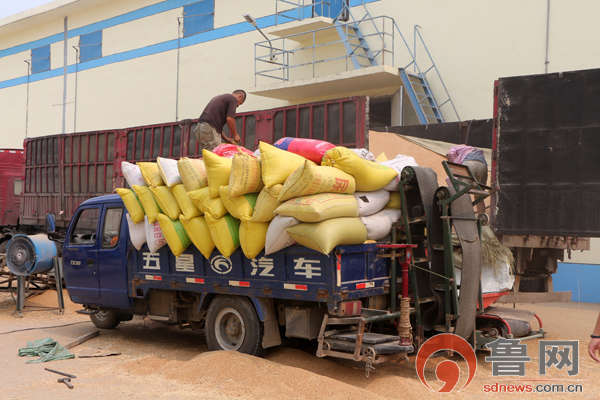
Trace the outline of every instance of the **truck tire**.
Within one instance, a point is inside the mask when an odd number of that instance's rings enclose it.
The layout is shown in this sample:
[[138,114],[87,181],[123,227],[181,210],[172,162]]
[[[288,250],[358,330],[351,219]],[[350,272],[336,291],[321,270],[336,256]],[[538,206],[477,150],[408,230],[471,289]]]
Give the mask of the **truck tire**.
[[96,313],[90,314],[90,318],[93,323],[97,328],[104,329],[113,329],[117,327],[121,321],[119,312],[115,310],[110,310],[100,309]]
[[206,335],[207,345],[209,350],[232,350],[253,355],[260,355],[262,351],[262,325],[258,317],[254,308],[248,299],[240,297],[219,296],[212,301],[208,309],[206,321]]

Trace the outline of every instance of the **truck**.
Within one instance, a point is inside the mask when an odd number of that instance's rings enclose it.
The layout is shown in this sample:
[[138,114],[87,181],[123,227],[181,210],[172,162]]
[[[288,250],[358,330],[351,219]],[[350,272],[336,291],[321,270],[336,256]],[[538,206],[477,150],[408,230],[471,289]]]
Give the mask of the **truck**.
[[[71,300],[83,306],[97,328],[114,329],[120,322],[132,319],[134,314],[145,315],[154,320],[205,330],[209,350],[235,350],[251,354],[260,354],[261,350],[282,344],[282,337],[319,340],[319,355],[343,355],[371,366],[391,357],[402,357],[413,350],[412,341],[401,339],[391,322],[399,318],[399,312],[390,312],[384,305],[389,294],[390,278],[390,259],[382,256],[386,249],[377,244],[339,246],[333,253],[325,255],[297,244],[266,257],[263,252],[252,260],[245,258],[240,248],[229,257],[224,257],[216,249],[208,260],[192,245],[176,258],[166,246],[151,254],[146,245],[138,252],[130,243],[125,209],[119,196],[112,194],[92,198],[80,203],[67,227],[62,248],[62,259],[65,283]],[[391,323],[376,333],[365,330],[369,323]],[[333,327],[339,330],[337,335],[328,331]]]

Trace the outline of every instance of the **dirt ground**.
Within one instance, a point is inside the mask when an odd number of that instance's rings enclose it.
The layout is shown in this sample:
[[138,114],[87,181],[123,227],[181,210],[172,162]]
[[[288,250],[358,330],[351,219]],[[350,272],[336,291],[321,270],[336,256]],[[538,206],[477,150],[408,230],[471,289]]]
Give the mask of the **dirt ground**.
[[[414,357],[394,365],[381,366],[367,379],[362,368],[353,362],[316,358],[308,345],[301,348],[288,346],[269,350],[262,359],[233,352],[207,352],[203,334],[137,318],[114,330],[101,332],[100,336],[74,348],[76,356],[120,351],[120,356],[100,358],[78,358],[41,364],[26,364],[26,359],[18,357],[17,350],[32,340],[51,337],[64,344],[94,329],[88,317],[74,313],[80,307],[67,301],[66,312],[60,316],[56,311],[28,309],[23,318],[13,317],[14,303],[6,293],[0,293],[0,370],[2,386],[2,399],[112,399],[116,398],[139,399],[341,399],[421,399],[425,398],[474,399],[490,396],[495,399],[528,398],[524,394],[508,393],[483,393],[484,385],[497,383],[542,384],[582,384],[583,394],[533,394],[528,397],[537,399],[573,397],[584,399],[600,399],[600,365],[595,364],[587,354],[588,338],[600,306],[595,304],[560,303],[520,304],[516,307],[535,311],[543,320],[548,339],[580,340],[579,374],[569,377],[564,370],[553,370],[545,376],[539,376],[537,369],[538,353],[536,340],[528,341],[528,354],[531,358],[524,378],[493,377],[490,363],[484,362],[485,353],[478,354],[478,368],[474,380],[461,392],[442,395],[430,391],[421,384],[415,374]],[[56,293],[49,291],[28,300],[27,306],[50,306],[56,304]],[[76,375],[73,391],[57,381],[58,376],[45,371],[44,366]],[[442,385],[434,378],[435,361],[429,361],[426,370],[428,381],[434,388]],[[7,333],[19,329],[65,325],[72,325]],[[459,382],[460,386],[467,379],[463,375]]]

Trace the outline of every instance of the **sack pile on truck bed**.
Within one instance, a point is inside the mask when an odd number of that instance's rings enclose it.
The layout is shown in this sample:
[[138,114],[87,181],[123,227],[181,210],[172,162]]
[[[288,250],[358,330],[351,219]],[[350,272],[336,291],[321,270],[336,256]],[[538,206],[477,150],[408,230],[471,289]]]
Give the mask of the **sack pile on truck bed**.
[[212,151],[204,150],[201,159],[184,158],[177,160],[158,157],[156,162],[121,163],[123,174],[130,188],[116,188],[126,207],[131,242],[138,251],[146,243],[152,253],[166,244],[177,257],[192,244],[208,259],[215,248],[227,258],[240,246],[246,258],[253,259],[263,252],[268,255],[296,243],[326,254],[339,245],[361,244],[368,240],[379,240],[389,236],[392,224],[400,218],[400,197],[397,191],[402,167],[417,164],[412,157],[400,155],[390,161],[382,154],[376,159],[367,149],[350,149],[319,140],[295,138],[284,138],[272,145],[260,141],[258,152],[254,153],[240,146],[222,144]]

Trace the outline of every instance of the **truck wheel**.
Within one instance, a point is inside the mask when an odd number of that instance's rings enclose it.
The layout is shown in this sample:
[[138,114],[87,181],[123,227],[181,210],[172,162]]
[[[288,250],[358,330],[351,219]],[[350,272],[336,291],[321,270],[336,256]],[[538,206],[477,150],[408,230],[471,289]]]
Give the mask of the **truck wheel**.
[[119,315],[118,311],[112,310],[104,310],[102,309],[90,315],[90,319],[97,328],[106,329],[114,329],[119,325],[120,321]]
[[206,334],[208,350],[232,350],[253,355],[259,355],[262,351],[262,327],[255,310],[251,303],[245,298],[221,296],[214,299],[211,303],[208,309],[206,321]]

